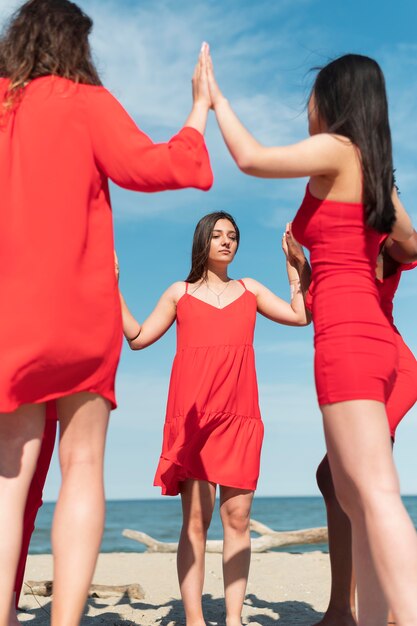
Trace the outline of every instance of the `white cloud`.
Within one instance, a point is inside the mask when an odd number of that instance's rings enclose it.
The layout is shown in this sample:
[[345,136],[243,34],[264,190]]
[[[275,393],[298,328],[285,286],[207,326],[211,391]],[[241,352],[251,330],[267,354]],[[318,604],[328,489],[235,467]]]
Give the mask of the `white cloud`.
[[0,20],[3,24],[3,21],[8,19],[9,17],[16,9],[16,8],[22,3],[17,0],[0,0]]
[[[249,2],[242,12],[239,3],[175,3],[144,3],[139,6],[85,0],[83,6],[96,19],[92,43],[106,84],[122,102],[146,132],[157,140],[165,140],[182,125],[191,105],[190,79],[201,41],[206,38],[212,41],[217,74],[222,87],[231,98],[237,113],[258,139],[268,145],[293,142],[305,136],[304,94],[300,98],[300,85],[288,80],[288,66],[296,65],[293,33],[296,29],[288,17],[279,22],[279,30],[274,38],[265,36],[262,7],[258,3],[255,11]],[[215,174],[215,190],[210,193],[210,198],[233,192],[238,185],[252,189],[254,185],[260,196],[269,196],[272,190],[267,185],[257,186],[238,172],[222,141],[217,125],[212,120],[208,127],[207,138]],[[142,200],[140,209],[133,208],[135,200],[127,200],[119,215],[122,220],[140,219],[160,214],[175,213],[176,198],[171,194],[159,200],[148,199]],[[282,2],[276,5],[265,3],[267,15],[273,20],[278,12],[284,18],[291,3]],[[295,75],[299,84],[302,73],[298,67],[290,70],[291,80]],[[283,73],[279,71],[280,66],[287,70]],[[158,204],[157,212],[152,208]]]

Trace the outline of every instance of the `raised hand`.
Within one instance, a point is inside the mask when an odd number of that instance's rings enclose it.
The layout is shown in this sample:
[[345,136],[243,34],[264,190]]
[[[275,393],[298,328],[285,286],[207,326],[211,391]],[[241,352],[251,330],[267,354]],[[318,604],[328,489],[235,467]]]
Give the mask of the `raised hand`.
[[282,248],[287,259],[289,263],[295,267],[298,267],[306,262],[306,258],[302,247],[295,239],[292,234],[291,223],[287,223],[285,231],[282,238]]
[[208,84],[207,61],[208,44],[204,42],[202,45],[201,49],[192,79],[192,92],[194,104],[202,104],[208,108],[212,108],[212,102]]
[[219,102],[224,99],[224,97],[218,85],[215,77],[213,64],[212,59],[210,53],[208,43],[203,50],[203,54],[205,55],[206,59],[206,63],[208,82],[209,91],[211,99],[211,105],[214,110]]

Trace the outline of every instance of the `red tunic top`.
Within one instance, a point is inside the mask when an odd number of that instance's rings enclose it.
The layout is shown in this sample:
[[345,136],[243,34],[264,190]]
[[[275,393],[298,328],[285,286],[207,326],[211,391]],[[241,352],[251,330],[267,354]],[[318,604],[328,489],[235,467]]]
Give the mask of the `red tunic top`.
[[[192,128],[184,128],[166,144],[154,144],[136,125],[113,96],[105,88],[79,84],[57,77],[47,76],[30,82],[19,105],[4,120],[0,128],[0,288],[2,296],[0,335],[1,364],[0,369],[0,412],[11,412],[23,403],[42,402],[80,391],[94,392],[106,397],[115,407],[114,380],[121,347],[122,329],[118,290],[114,272],[112,216],[107,178],[128,189],[150,192],[187,187],[208,189],[213,182],[208,156],[202,135]],[[10,81],[0,78],[0,106]]]

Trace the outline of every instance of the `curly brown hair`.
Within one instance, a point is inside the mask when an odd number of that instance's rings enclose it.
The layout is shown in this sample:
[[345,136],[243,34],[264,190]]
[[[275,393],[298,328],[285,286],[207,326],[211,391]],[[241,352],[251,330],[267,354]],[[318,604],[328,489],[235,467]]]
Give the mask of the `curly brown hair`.
[[69,79],[75,82],[96,85],[102,85],[92,59],[88,38],[94,23],[76,4],[68,0],[28,0],[13,15],[4,33],[0,39],[0,76],[11,80],[4,107],[9,110],[19,101],[25,86],[30,80],[47,75],[55,75]]

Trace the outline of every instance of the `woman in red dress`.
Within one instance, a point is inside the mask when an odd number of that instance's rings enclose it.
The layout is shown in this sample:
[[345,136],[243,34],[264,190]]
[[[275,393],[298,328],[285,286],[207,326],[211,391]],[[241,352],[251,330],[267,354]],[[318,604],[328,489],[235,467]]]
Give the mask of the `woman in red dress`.
[[394,189],[391,139],[384,79],[378,64],[370,58],[359,55],[346,55],[328,64],[318,72],[308,105],[310,138],[296,144],[282,147],[264,147],[243,127],[216,84],[207,46],[204,52],[213,107],[223,136],[234,159],[242,170],[251,175],[268,178],[309,177],[305,198],[293,222],[294,237],[309,249],[314,283],[313,320],[315,331],[315,375],[318,399],[322,413],[328,454],[337,497],[351,521],[355,567],[357,577],[359,624],[381,624],[386,620],[386,603],[380,601],[380,584],[399,626],[417,626],[415,591],[417,584],[417,538],[415,529],[401,501],[398,480],[393,460],[385,405],[393,386],[398,365],[398,355],[395,334],[380,306],[375,279],[375,269],[381,232],[391,232],[391,237],[415,248],[412,225]]
[[258,401],[258,394],[253,347],[253,336],[257,311],[276,322],[292,325],[308,324],[300,278],[303,270],[286,263],[292,296],[290,305],[253,279],[234,280],[228,277],[228,268],[239,246],[239,230],[233,218],[225,212],[215,212],[200,219],[194,235],[191,271],[186,280],[174,283],[162,296],[156,308],[141,326],[133,317],[122,300],[122,308],[124,332],[132,349],[139,350],[158,340],[176,320],[177,326],[177,350],[172,370],[165,423],[162,451],[154,482],[161,487],[164,495],[182,495],[183,522],[177,557],[178,575],[188,625],[205,626],[201,602],[203,588],[205,544],[215,502],[216,486],[220,486],[220,511],[224,532],[223,564],[227,626],[240,626],[250,560],[250,510],[258,479],[263,430]]
[[95,565],[104,523],[104,498],[102,470],[105,437],[110,409],[115,407],[114,380],[121,347],[122,327],[117,283],[114,275],[112,215],[108,179],[125,188],[149,192],[187,187],[209,188],[213,180],[203,136],[209,105],[207,79],[198,63],[194,77],[194,105],[183,129],[166,144],[155,144],[140,130],[116,100],[102,85],[91,60],[88,37],[93,22],[73,3],[66,0],[30,0],[18,10],[0,41],[0,183],[2,199],[0,217],[0,287],[2,295],[0,394],[0,582],[0,626],[7,624],[22,536],[22,520],[29,486],[33,477],[44,428],[46,402],[56,402],[60,423],[60,458],[63,480],[54,518],[52,537],[54,557],[54,595],[52,625],[73,626],[79,622]]
[[[327,454],[317,468],[317,483],[326,503],[327,521],[329,536],[329,552],[331,571],[331,593],[328,607],[324,616],[317,626],[355,626],[355,587],[352,563],[352,539],[349,519],[340,506],[335,491]],[[381,306],[395,333],[399,355],[399,365],[394,387],[387,401],[386,408],[391,438],[394,442],[397,427],[407,413],[417,401],[417,360],[402,338],[394,324],[393,313],[393,302],[403,271],[408,271],[417,267],[416,255],[410,257],[402,252],[398,242],[393,250],[393,240],[384,237],[376,268],[376,282],[380,297]],[[293,238],[290,230],[287,230],[287,243],[292,262],[305,263],[305,257],[302,248]],[[311,311],[312,306],[314,286],[311,284],[306,296],[306,304]]]

